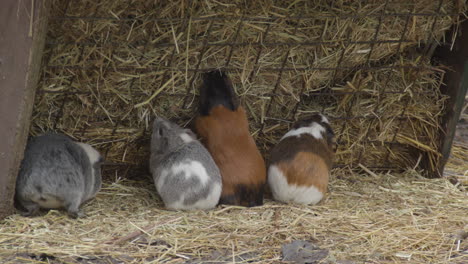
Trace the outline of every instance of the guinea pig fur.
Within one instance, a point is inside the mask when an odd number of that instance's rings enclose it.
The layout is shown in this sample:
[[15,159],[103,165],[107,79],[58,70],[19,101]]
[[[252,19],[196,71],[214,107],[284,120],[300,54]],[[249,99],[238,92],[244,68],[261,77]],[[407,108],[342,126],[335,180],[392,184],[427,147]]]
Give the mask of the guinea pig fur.
[[226,74],[219,70],[203,74],[203,83],[200,88],[199,107],[199,115],[195,121],[195,130],[213,157],[221,172],[223,187],[220,200],[220,204],[240,205],[249,207],[262,205],[264,188],[266,181],[266,168],[265,163],[250,133],[246,114],[242,106],[240,106],[230,80]]
[[271,158],[268,173],[268,183],[274,199],[286,203],[291,202],[305,204],[316,204],[321,200],[326,192],[329,179],[329,175],[336,149],[335,139],[333,131],[329,124],[328,119],[324,116],[319,114],[315,114],[306,119],[296,122],[292,129],[283,136],[278,144],[271,150]]
[[193,210],[200,209],[204,210],[213,208],[218,204],[221,193],[222,185],[221,176],[218,168],[208,151],[196,138],[191,130],[182,128],[177,125],[162,118],[157,117],[153,124],[153,129],[151,141],[151,149],[150,168],[156,188],[166,207],[173,210]]
[[68,137],[62,134],[47,133],[31,139],[27,144],[24,156],[16,182],[16,192],[15,199],[19,208],[25,211],[22,215],[36,215],[40,208],[49,209],[65,208],[70,216],[74,218],[80,217],[84,215],[79,208],[83,203],[93,198],[101,187],[101,166],[103,159],[101,155],[90,145],[73,141]]

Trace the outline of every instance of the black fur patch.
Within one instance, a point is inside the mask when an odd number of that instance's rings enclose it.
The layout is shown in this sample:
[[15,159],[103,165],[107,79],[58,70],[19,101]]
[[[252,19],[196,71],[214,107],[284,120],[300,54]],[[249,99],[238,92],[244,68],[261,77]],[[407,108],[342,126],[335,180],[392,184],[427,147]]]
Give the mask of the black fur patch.
[[36,190],[40,193],[42,193],[42,187],[39,185],[35,185]]
[[329,124],[327,123],[322,123],[322,126],[324,126],[326,130],[326,137],[328,146],[334,151],[332,152],[336,152],[337,147],[336,144],[335,138],[335,134],[333,130]]
[[302,127],[306,127],[310,126],[311,123],[314,122],[319,124],[323,126],[324,122],[322,122],[322,117],[318,114],[313,114],[294,123],[293,128],[293,129],[297,129]]
[[219,204],[236,205],[244,206],[249,207],[259,206],[263,205],[263,201],[264,191],[265,184],[257,185],[253,186],[247,186],[243,184],[238,184],[235,188],[235,193],[231,195],[222,196],[220,199]]
[[205,116],[209,114],[212,108],[219,105],[222,105],[232,111],[236,111],[239,105],[237,97],[232,86],[232,84],[227,74],[221,71],[211,71],[213,72],[208,72],[203,75],[203,83],[200,88],[199,106],[199,110],[200,114]]

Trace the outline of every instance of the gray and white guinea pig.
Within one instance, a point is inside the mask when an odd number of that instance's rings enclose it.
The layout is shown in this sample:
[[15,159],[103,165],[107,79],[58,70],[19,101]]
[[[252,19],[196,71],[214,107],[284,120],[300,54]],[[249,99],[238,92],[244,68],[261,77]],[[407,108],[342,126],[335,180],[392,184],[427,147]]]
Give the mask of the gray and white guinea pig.
[[157,116],[153,124],[151,142],[150,170],[152,174],[157,191],[165,204],[166,208],[174,210],[193,210],[200,209],[204,210],[214,208],[217,204],[221,195],[222,185],[221,177],[219,169],[211,156],[207,150],[196,138],[192,131],[188,129],[184,129],[173,123]]
[[89,145],[84,143],[75,142],[63,134],[47,133],[31,139],[27,144],[24,156],[16,183],[16,192],[15,199],[21,210],[24,210],[23,215],[29,216],[37,214],[40,208],[49,209],[65,208],[70,216],[74,218],[80,217],[85,215],[78,209],[83,203],[93,198],[101,187],[101,166],[103,159],[99,152]]
[[305,204],[316,204],[321,200],[326,192],[329,179],[329,174],[332,167],[336,146],[334,134],[327,118],[320,114],[315,114],[307,118],[299,121],[294,124],[293,128],[282,137],[280,141],[272,150],[270,164],[268,170],[268,183],[272,192],[274,199],[283,202],[291,202]]

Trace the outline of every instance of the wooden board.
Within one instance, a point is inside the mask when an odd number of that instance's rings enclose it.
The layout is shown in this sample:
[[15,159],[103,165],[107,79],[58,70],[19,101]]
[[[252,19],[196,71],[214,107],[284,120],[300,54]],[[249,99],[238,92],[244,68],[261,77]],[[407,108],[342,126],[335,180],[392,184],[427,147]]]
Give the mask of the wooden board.
[[434,172],[434,176],[438,177],[442,177],[444,168],[450,155],[453,140],[456,128],[463,106],[464,100],[468,86],[468,20],[466,20],[460,24],[460,26],[455,28],[450,31],[446,35],[449,40],[456,29],[457,31],[457,38],[452,47],[449,42],[437,48],[434,54],[435,61],[447,66],[447,69],[444,78],[441,88],[442,93],[450,97],[448,102],[445,116],[441,125],[442,135],[439,147],[442,159],[438,166],[438,171]]
[[49,1],[41,0],[1,0],[0,5],[0,138],[0,220],[14,212],[13,201],[16,177],[23,154],[28,133],[35,93],[39,75],[46,32]]

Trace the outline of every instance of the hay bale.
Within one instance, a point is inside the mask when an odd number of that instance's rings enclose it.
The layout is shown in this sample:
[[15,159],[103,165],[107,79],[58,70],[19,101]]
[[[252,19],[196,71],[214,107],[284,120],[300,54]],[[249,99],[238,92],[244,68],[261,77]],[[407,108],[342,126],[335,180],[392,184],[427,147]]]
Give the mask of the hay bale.
[[321,111],[330,116],[340,142],[337,158],[337,165],[355,167],[360,163],[369,166],[413,167],[419,156],[414,151],[428,155],[432,167],[438,162],[437,145],[439,135],[438,126],[445,101],[438,90],[438,73],[421,54],[414,54],[415,48],[437,41],[454,22],[453,16],[463,11],[462,5],[455,5],[453,1],[416,1],[412,2],[352,1],[306,1],[185,1],[158,2],[150,1],[89,1],[73,2],[54,0],[42,79],[34,107],[32,135],[51,129],[64,132],[78,140],[90,143],[106,154],[107,161],[144,167],[148,156],[149,128],[154,115],[164,116],[186,126],[194,116],[200,77],[195,71],[225,67],[230,72],[235,88],[248,112],[252,131],[263,153],[268,157],[268,150],[288,128],[292,121],[311,112]]

